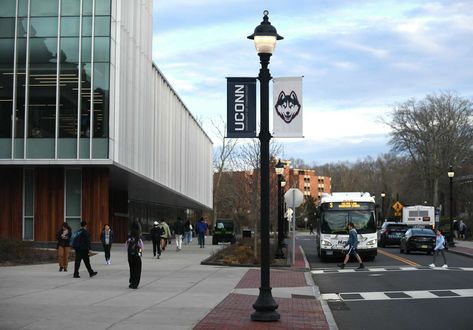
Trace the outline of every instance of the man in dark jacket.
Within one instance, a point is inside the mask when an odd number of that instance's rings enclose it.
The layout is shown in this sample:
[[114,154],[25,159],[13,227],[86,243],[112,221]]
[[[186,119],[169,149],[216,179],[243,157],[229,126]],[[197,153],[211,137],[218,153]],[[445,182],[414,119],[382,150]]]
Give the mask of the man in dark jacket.
[[91,247],[91,243],[90,236],[87,230],[87,225],[86,221],[81,221],[81,228],[78,232],[76,237],[74,239],[73,243],[73,247],[75,250],[75,262],[74,273],[73,278],[80,278],[79,271],[81,260],[83,260],[86,267],[89,273],[90,277],[97,275],[97,272],[91,268],[89,256]]
[[363,269],[364,267],[363,263],[361,258],[357,252],[358,241],[357,232],[352,222],[348,223],[349,234],[349,238],[347,242],[344,246],[345,247],[349,247],[348,251],[347,252],[343,263],[342,264],[338,264],[339,267],[343,269],[351,256],[355,256],[357,259],[360,265],[359,265],[358,269]]
[[161,237],[164,233],[163,228],[159,226],[159,225],[158,221],[154,221],[154,224],[150,231],[150,235],[152,240],[153,248],[153,255],[155,258],[157,254],[157,259],[159,259],[161,254],[161,249],[160,245]]
[[176,251],[180,251],[182,248],[182,241],[184,233],[184,223],[183,223],[181,218],[179,216],[174,226],[174,230],[176,246]]

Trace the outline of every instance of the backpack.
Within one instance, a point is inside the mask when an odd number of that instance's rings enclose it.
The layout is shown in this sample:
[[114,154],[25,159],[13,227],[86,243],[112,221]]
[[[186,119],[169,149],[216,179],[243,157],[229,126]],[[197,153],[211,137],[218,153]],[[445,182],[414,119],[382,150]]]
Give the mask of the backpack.
[[139,246],[139,241],[134,238],[130,238],[128,242],[128,255],[133,256],[141,256],[141,249]]
[[82,231],[80,230],[76,230],[78,231],[73,232],[71,236],[70,242],[70,246],[75,249],[78,249],[80,246],[80,240],[79,238]]

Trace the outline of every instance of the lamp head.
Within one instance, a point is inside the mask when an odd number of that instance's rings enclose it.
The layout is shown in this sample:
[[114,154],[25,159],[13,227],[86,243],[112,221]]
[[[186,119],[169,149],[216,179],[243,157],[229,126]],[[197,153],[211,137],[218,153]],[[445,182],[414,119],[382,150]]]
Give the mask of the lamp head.
[[453,178],[454,177],[454,173],[453,166],[450,165],[448,171],[448,176],[449,178]]
[[284,171],[284,164],[279,158],[277,165],[276,163],[275,170],[277,175],[282,175]]
[[272,54],[276,45],[276,40],[281,40],[284,38],[278,34],[276,28],[270,24],[268,16],[269,13],[266,9],[263,13],[263,20],[261,24],[256,27],[253,34],[247,37],[253,40],[258,54],[264,53],[268,54]]

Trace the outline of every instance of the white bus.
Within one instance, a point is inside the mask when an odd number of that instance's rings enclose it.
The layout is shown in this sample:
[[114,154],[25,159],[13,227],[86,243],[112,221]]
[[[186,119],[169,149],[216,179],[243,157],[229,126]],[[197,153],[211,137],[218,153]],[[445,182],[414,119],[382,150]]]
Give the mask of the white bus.
[[348,240],[348,235],[347,224],[352,221],[358,233],[358,252],[362,258],[373,260],[377,254],[377,245],[376,210],[374,198],[369,193],[357,192],[340,192],[331,194],[325,193],[322,194],[320,204],[317,211],[317,234],[316,241],[318,256],[323,260],[329,257],[339,257],[343,256],[343,246]]
[[410,226],[415,227],[420,227],[435,228],[435,208],[432,206],[416,205],[414,206],[407,206],[403,207],[402,212],[402,222]]

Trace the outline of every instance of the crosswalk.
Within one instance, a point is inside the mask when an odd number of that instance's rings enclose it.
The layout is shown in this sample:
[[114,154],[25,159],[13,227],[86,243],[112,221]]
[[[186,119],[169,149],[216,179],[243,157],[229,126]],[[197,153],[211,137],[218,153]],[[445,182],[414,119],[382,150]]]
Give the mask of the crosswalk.
[[425,271],[429,270],[440,271],[473,271],[473,267],[451,267],[445,268],[439,267],[431,268],[427,266],[419,266],[415,267],[411,266],[402,266],[396,267],[375,267],[360,269],[353,268],[337,269],[332,268],[328,269],[312,269],[311,272],[314,275],[318,275],[338,273],[370,273],[383,272],[406,271]]
[[427,290],[405,291],[372,292],[358,292],[336,293],[329,293],[321,294],[321,299],[331,302],[342,301],[346,302],[350,301],[371,301],[394,300],[430,299],[461,298],[469,298],[473,297],[473,289],[448,289],[444,290]]

